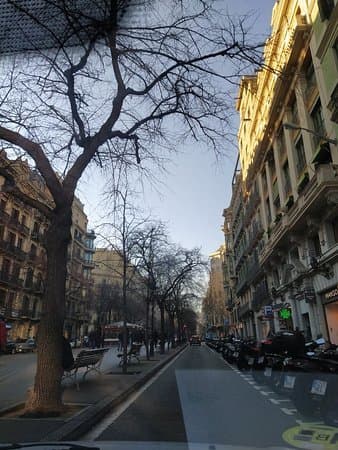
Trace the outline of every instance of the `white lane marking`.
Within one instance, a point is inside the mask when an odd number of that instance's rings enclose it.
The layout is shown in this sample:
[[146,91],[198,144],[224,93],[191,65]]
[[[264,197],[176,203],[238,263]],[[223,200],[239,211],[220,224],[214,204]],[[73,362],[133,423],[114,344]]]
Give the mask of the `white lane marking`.
[[255,389],[260,391],[260,390],[264,388],[260,386],[258,384],[257,386],[253,386],[254,388]]
[[267,396],[271,394],[274,394],[274,392],[270,391],[260,391],[261,394],[265,396]]
[[130,405],[134,403],[163,373],[173,364],[175,363],[178,358],[182,356],[189,347],[185,347],[187,348],[182,351],[176,356],[166,365],[152,378],[143,386],[139,390],[133,394],[124,402],[118,406],[113,411],[103,418],[101,422],[94,426],[95,427],[81,437],[81,440],[93,441],[101,435],[111,424],[115,422],[122,413],[128,409]]
[[293,414],[297,412],[297,410],[296,409],[280,408],[282,412],[288,415],[295,415]]
[[289,399],[276,399],[270,398],[269,401],[274,404],[277,405],[279,405],[280,402],[291,402],[291,400]]

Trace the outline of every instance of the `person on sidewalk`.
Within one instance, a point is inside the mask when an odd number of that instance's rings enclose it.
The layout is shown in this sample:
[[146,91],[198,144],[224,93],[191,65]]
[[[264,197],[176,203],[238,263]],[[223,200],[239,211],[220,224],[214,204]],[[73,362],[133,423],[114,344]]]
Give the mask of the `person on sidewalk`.
[[62,339],[62,367],[64,371],[71,369],[74,363],[74,359],[71,346],[69,341],[63,336]]

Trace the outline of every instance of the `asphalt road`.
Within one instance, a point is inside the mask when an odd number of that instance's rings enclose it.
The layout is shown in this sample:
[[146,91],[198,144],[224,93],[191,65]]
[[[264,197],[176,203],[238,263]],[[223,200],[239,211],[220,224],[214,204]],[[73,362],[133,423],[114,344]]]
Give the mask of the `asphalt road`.
[[300,418],[289,400],[278,397],[263,386],[258,386],[249,375],[240,373],[232,368],[215,352],[204,346],[188,348],[129,402],[91,431],[90,438],[102,441],[141,441],[205,443],[212,444],[258,447],[287,445],[282,436],[284,431],[298,425]]
[[36,353],[23,353],[25,354],[7,355],[0,355],[0,410],[3,410],[15,404],[20,403],[25,399],[27,390],[33,384],[36,367]]

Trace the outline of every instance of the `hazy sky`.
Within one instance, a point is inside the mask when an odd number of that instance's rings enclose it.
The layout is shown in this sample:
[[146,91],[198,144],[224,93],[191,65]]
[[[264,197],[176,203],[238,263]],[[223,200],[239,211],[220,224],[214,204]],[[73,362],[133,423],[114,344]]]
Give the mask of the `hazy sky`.
[[[214,154],[206,148],[198,148],[194,145],[179,148],[179,152],[168,167],[168,174],[161,178],[160,194],[154,189],[149,186],[145,186],[145,194],[142,200],[153,216],[167,222],[172,240],[187,248],[200,247],[206,256],[217,249],[223,242],[223,235],[221,231],[223,209],[228,206],[231,195],[231,181],[237,156],[236,149],[225,143],[224,153],[228,156],[216,161]],[[255,33],[265,36],[269,34],[271,13],[275,0],[261,0],[254,2],[250,0],[215,0],[231,13],[245,13],[250,12],[255,19]],[[90,226],[94,227],[100,221],[99,216],[100,205],[99,194],[102,185],[99,179],[93,187],[93,174],[89,172],[85,175],[79,190],[79,197],[85,204],[85,210],[89,218]],[[231,132],[236,133],[236,120]]]

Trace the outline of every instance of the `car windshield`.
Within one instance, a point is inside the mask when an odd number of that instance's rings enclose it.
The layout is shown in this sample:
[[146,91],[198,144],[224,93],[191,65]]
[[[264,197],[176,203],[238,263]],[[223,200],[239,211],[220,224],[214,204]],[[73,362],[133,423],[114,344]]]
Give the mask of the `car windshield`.
[[338,450],[338,0],[61,0],[2,0],[0,11],[0,449],[31,448],[104,448],[208,450],[287,449]]

